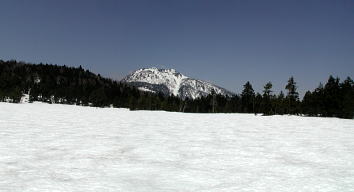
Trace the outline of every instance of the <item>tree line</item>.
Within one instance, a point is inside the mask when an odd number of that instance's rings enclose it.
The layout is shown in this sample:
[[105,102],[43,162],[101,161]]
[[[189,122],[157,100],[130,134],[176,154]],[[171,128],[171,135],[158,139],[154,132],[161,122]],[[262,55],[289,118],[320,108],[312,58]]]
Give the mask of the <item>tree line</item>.
[[168,96],[156,93],[143,92],[127,84],[103,77],[99,74],[95,74],[81,67],[73,67],[43,64],[33,64],[14,61],[16,60],[4,61],[0,60],[0,101],[20,102],[21,97],[25,94],[30,94],[30,102],[37,101],[52,103],[74,104],[86,106],[105,107],[119,107],[128,108],[132,110],[160,110],[199,113],[260,113],[264,115],[287,114],[330,117],[350,118],[354,118],[354,85],[353,80],[349,77],[341,82],[339,78],[330,77],[325,85],[320,84],[315,90],[306,92],[304,98],[300,101],[296,83],[292,76],[285,85],[286,93],[281,92],[277,95],[273,93],[271,81],[265,84],[262,93],[255,93],[250,81],[244,84],[242,93],[230,97],[216,94],[214,90],[209,96],[193,99],[188,99],[183,100],[172,95]]

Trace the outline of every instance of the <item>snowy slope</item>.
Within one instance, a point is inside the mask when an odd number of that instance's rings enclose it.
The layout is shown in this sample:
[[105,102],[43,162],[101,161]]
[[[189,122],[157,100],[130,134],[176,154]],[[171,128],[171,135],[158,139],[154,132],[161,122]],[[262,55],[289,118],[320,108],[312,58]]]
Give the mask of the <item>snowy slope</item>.
[[172,95],[179,96],[182,98],[196,98],[201,96],[205,96],[211,93],[211,90],[214,89],[216,93],[224,95],[232,95],[232,93],[223,88],[219,87],[208,82],[187,77],[173,69],[144,68],[139,70],[135,71],[121,80],[128,83],[129,83],[137,87],[141,90],[146,91],[156,92],[160,92],[167,95]]
[[317,191],[326,192],[333,191],[348,192],[354,190],[354,121],[332,118],[316,118],[289,116],[255,116],[251,114],[188,114],[157,111],[130,111],[123,109],[86,107],[52,104],[20,104],[0,103],[0,192],[24,191],[28,192],[39,191],[80,191],[84,192],[97,191],[159,191],[163,192],[174,191],[236,191],[240,192],[251,191]]

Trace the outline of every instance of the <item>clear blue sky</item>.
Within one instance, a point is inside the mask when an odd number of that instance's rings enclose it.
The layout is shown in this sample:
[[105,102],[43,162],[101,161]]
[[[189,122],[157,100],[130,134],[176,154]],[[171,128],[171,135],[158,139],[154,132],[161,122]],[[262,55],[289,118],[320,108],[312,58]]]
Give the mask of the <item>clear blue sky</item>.
[[138,68],[154,66],[158,67],[173,68],[189,76],[210,81],[237,93],[241,92],[243,84],[249,80],[257,91],[261,91],[264,84],[268,81],[273,82],[275,92],[283,89],[289,77],[293,75],[298,84],[302,96],[307,89],[314,89],[321,81],[325,82],[330,74],[342,78],[354,76],[354,0],[277,0],[233,0],[159,0],[128,0],[124,1],[114,0],[30,0],[1,0],[0,5],[0,59],[6,60],[13,59],[30,62],[40,62],[73,66],[82,66],[92,71],[118,80],[128,73]]

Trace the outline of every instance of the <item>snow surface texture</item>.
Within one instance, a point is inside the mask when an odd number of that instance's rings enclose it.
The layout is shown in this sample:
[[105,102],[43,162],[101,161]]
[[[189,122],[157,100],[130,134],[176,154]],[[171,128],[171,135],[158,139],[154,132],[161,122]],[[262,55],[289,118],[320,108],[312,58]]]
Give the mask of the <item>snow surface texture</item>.
[[354,121],[334,118],[315,118],[291,116],[255,116],[251,114],[192,114],[155,111],[129,111],[125,109],[83,107],[66,105],[37,103],[29,104],[20,104],[0,103],[0,192],[19,191],[23,192],[44,191],[80,191],[84,192],[95,191],[198,191],[319,191],[323,192],[332,191],[345,192],[354,191]]
[[159,92],[168,95],[173,95],[178,96],[182,98],[192,98],[194,99],[202,96],[206,96],[210,94],[212,89],[218,94],[227,95],[231,96],[232,93],[223,88],[217,86],[205,81],[193,79],[186,76],[180,73],[173,69],[159,69],[154,67],[152,68],[146,68],[135,71],[121,80],[124,82],[130,83],[133,85],[144,91]]

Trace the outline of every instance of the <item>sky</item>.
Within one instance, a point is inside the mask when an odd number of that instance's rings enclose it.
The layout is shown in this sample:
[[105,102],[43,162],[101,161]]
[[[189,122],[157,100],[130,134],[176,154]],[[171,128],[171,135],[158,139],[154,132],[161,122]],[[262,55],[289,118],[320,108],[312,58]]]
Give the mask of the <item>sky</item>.
[[283,90],[290,76],[294,76],[300,95],[317,87],[320,82],[326,82],[330,74],[343,80],[348,76],[354,78],[354,1],[350,0],[207,0],[71,0],[1,0],[0,5],[0,59],[5,60],[15,59],[21,61],[83,67],[101,75],[118,80],[137,69],[147,67],[173,68],[187,76],[208,81],[237,93],[241,92],[245,83],[249,80],[256,91],[261,92],[264,85],[270,80],[273,84],[273,89],[276,93]]

